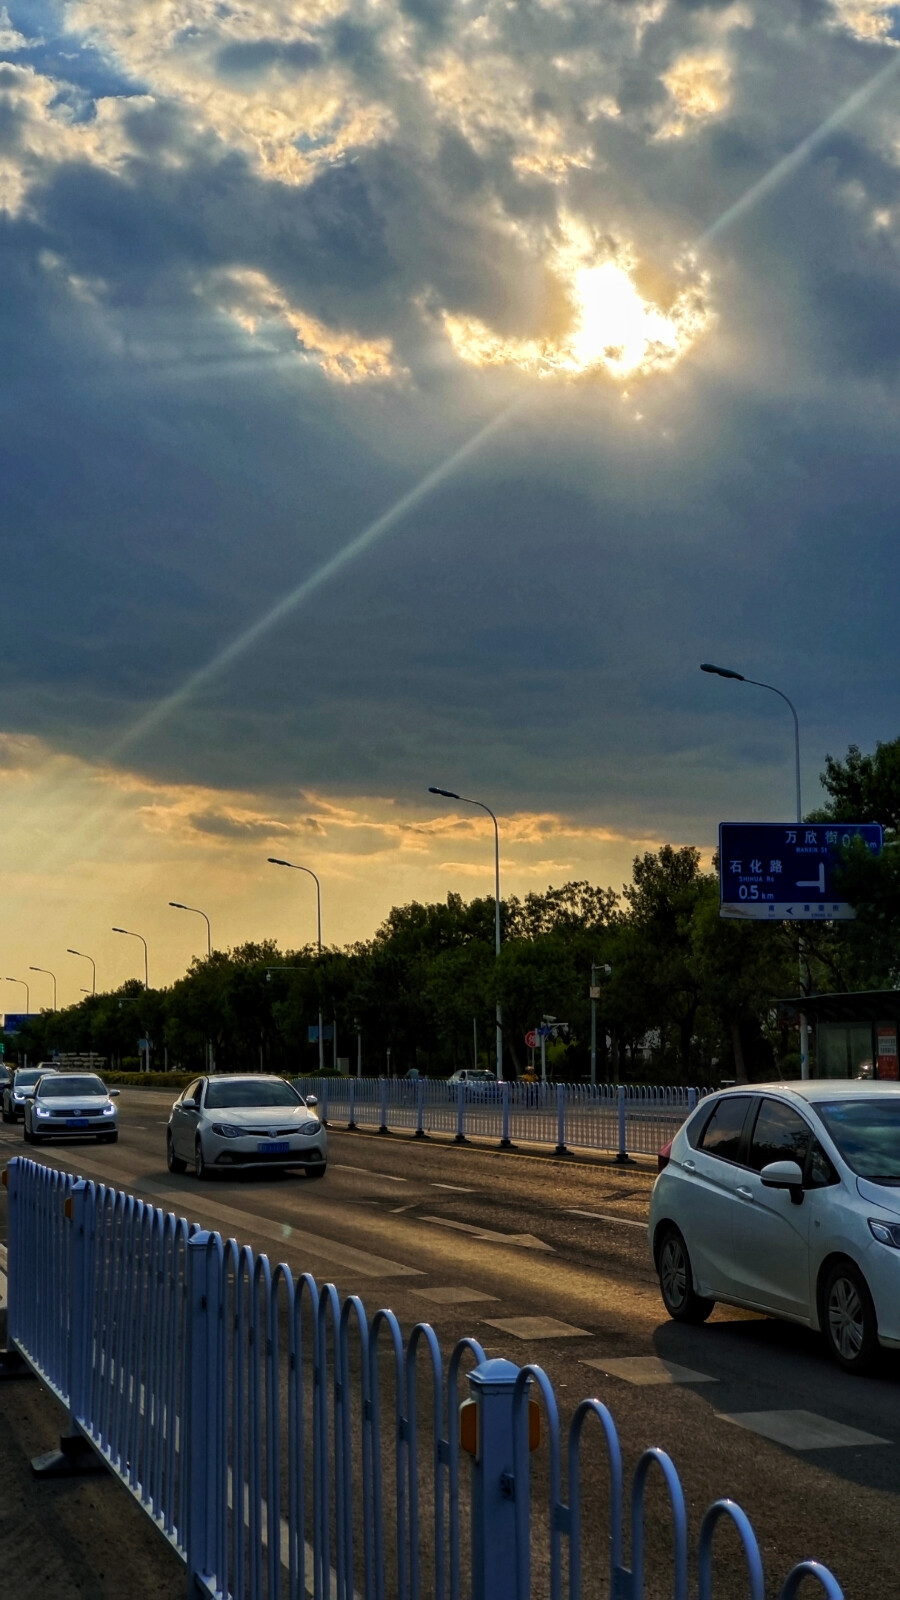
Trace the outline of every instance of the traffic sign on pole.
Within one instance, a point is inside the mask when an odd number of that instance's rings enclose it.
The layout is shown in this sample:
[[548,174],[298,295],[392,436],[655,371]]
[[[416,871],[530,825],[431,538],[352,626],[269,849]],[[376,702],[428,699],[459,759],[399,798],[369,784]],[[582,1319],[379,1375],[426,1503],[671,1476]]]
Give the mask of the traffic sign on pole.
[[527,1048],[532,1049],[536,1047],[538,1040],[537,1030],[531,1029],[525,1033],[524,1039]]
[[881,853],[884,833],[880,824],[841,824],[833,823],[788,824],[722,823],[719,829],[720,917],[733,919],[770,921],[845,920],[855,917],[854,907],[841,896],[835,881],[846,847],[859,838],[875,856]]

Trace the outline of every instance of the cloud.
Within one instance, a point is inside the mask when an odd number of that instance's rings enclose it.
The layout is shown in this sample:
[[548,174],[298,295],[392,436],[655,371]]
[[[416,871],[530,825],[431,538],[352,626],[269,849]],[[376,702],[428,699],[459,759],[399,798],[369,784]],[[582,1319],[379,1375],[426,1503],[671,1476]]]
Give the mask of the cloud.
[[[348,859],[408,863],[483,845],[475,824],[422,833],[412,801],[434,780],[478,791],[510,818],[570,817],[610,830],[577,847],[626,851],[626,838],[711,837],[720,814],[767,813],[781,800],[786,754],[777,707],[698,681],[697,661],[721,651],[751,675],[786,683],[803,703],[805,784],[812,793],[824,749],[891,736],[900,268],[896,117],[890,94],[865,96],[840,128],[827,120],[897,55],[885,5],[653,4],[394,2],[363,8],[274,0],[255,6],[78,0],[40,42],[12,4],[3,15],[0,362],[0,451],[5,599],[0,717],[14,774],[30,738],[44,740],[83,834],[97,823],[67,760],[99,764],[138,727],[127,758],[151,792],[140,825],[217,853],[296,827],[301,842],[339,841]],[[565,837],[531,823],[509,821],[503,837],[541,862],[577,860]],[[377,800],[345,823],[310,803],[279,809],[273,795]],[[270,613],[280,619],[217,676],[203,670]],[[485,447],[443,472],[463,443],[501,416]],[[376,543],[359,537],[397,504],[407,508]],[[278,605],[325,570],[300,609]],[[780,165],[823,125],[800,165]],[[390,826],[389,796],[410,810]]]

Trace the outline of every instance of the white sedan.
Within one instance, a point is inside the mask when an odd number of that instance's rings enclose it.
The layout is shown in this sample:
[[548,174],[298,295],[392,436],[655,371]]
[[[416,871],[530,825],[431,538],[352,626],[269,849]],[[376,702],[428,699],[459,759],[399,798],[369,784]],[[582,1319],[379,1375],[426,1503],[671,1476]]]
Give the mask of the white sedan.
[[820,1329],[832,1356],[850,1373],[870,1369],[879,1347],[900,1348],[900,1084],[880,1081],[819,1080],[738,1087],[704,1099],[660,1156],[660,1170],[651,1201],[650,1243],[666,1310],[678,1321],[703,1323],[719,1300]]
[[101,1142],[115,1142],[118,1138],[118,1113],[113,1099],[120,1093],[118,1089],[108,1090],[100,1078],[93,1074],[69,1074],[55,1071],[50,1073],[44,1072],[37,1082],[33,1092],[25,1101],[23,1134],[25,1141],[34,1144],[41,1144],[51,1137],[92,1137]]
[[327,1134],[313,1107],[318,1103],[313,1097],[305,1099],[285,1080],[272,1076],[229,1076],[198,1077],[172,1106],[167,1129],[167,1166],[172,1173],[183,1173],[191,1163],[199,1180],[213,1173],[249,1167],[301,1167],[309,1178],[322,1178],[327,1165]]

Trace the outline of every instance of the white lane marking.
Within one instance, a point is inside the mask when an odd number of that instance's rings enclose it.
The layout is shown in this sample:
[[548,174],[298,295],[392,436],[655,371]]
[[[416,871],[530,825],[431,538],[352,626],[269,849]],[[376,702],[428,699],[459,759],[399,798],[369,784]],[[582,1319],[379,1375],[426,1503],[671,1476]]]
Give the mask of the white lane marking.
[[413,1202],[395,1208],[391,1208],[391,1214],[400,1214],[415,1208],[417,1202]]
[[731,1423],[796,1450],[805,1450],[891,1443],[890,1440],[869,1434],[802,1409],[735,1413],[715,1413],[718,1419]]
[[646,1231],[647,1223],[608,1214],[600,1214],[572,1208],[567,1208],[564,1214],[604,1221],[640,1229]]
[[436,1181],[432,1181],[430,1186],[441,1188],[441,1189],[464,1193],[471,1193],[476,1192],[470,1188]]
[[711,1383],[719,1381],[710,1376],[651,1355],[626,1358],[585,1359],[582,1363],[607,1375],[621,1379],[637,1386],[664,1384],[684,1384]]
[[531,1249],[554,1253],[553,1248],[541,1240],[530,1234],[504,1234],[466,1223],[433,1216],[422,1216],[422,1221],[469,1234],[480,1241]]
[[399,1183],[405,1183],[410,1181],[404,1177],[376,1172],[371,1169],[360,1166],[356,1166],[344,1163],[333,1162],[329,1163],[333,1169],[353,1171],[364,1174],[369,1177],[378,1178]]
[[549,1316],[524,1316],[498,1320],[485,1319],[485,1324],[521,1340],[546,1339],[580,1337],[593,1337],[588,1331]]

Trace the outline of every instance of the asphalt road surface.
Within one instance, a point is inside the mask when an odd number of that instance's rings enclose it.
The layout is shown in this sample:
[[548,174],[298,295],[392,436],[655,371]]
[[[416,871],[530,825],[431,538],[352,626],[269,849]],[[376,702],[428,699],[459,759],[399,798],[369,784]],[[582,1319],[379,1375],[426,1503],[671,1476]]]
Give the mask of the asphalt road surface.
[[[648,1254],[645,1226],[653,1174],[649,1169],[527,1155],[398,1137],[330,1131],[328,1174],[320,1184],[282,1173],[236,1174],[203,1185],[165,1170],[164,1131],[170,1096],[162,1091],[125,1091],[120,1099],[121,1131],[117,1146],[55,1145],[36,1158],[118,1186],[267,1253],[362,1297],[369,1312],[390,1305],[407,1330],[419,1319],[433,1323],[446,1355],[460,1336],[475,1335],[490,1354],[541,1364],[553,1380],[563,1420],[586,1394],[599,1396],[614,1412],[628,1468],[651,1443],[672,1454],[685,1487],[694,1538],[704,1507],[721,1495],[736,1498],[752,1519],[760,1541],[772,1593],[795,1561],[813,1556],[831,1566],[849,1600],[881,1600],[898,1587],[894,1533],[900,1440],[900,1358],[886,1356],[876,1378],[851,1379],[829,1362],[816,1336],[785,1324],[720,1307],[703,1328],[680,1328],[665,1317]],[[0,1129],[0,1162],[13,1153],[33,1154],[17,1129]],[[655,1357],[689,1371],[681,1382],[648,1382]],[[564,1326],[542,1328],[523,1319],[549,1318]],[[168,1590],[132,1588],[133,1600]],[[5,1238],[5,1196],[0,1202],[0,1237]]]

